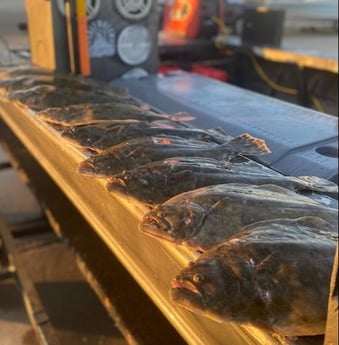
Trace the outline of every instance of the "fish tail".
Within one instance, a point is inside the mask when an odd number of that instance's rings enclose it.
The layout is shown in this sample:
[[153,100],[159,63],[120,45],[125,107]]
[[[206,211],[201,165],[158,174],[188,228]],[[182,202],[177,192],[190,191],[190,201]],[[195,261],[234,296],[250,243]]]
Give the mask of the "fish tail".
[[338,185],[335,183],[326,179],[315,176],[298,176],[297,178],[308,188],[311,190],[315,191],[333,193],[338,193]]
[[226,149],[231,152],[244,154],[251,155],[259,155],[271,153],[270,149],[266,146],[265,140],[257,138],[247,133],[238,136],[234,138],[230,141],[224,144],[220,145],[220,148]]

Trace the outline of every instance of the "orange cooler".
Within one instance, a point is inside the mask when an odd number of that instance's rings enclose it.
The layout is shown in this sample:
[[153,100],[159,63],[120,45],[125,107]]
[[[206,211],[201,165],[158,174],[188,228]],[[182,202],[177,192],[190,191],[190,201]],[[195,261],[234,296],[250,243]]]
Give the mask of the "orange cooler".
[[199,33],[200,21],[200,0],[169,0],[166,4],[164,10],[164,16],[163,31],[166,33],[184,37],[192,38],[196,38]]

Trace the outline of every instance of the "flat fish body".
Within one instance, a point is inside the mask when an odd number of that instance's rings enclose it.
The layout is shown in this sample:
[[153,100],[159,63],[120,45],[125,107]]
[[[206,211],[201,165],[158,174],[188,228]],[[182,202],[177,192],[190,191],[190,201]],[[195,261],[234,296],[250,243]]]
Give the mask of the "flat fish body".
[[[98,104],[95,103],[91,104],[88,103],[76,104],[64,107],[57,107],[45,109],[37,113],[37,116],[46,122],[59,125],[66,127],[83,126],[88,125],[109,123],[106,125],[111,126],[110,121],[123,120],[128,120],[147,121],[151,122],[159,120],[167,120],[176,121],[176,125],[183,128],[184,124],[178,123],[182,118],[186,119],[180,114],[169,115],[156,113],[152,111],[144,109],[142,107],[135,104],[131,104],[117,101],[113,102]],[[84,132],[85,128],[80,131]]]
[[250,324],[284,336],[311,336],[325,333],[330,282],[337,240],[337,231],[332,224],[318,217],[302,217],[297,219],[278,219],[255,223],[245,228],[242,232],[200,256],[197,260],[182,270],[172,282],[170,294],[173,302],[190,310],[204,315],[220,322],[234,322],[242,324]]
[[121,143],[106,150],[80,163],[78,170],[79,174],[101,177],[108,177],[121,172],[127,170],[159,160],[176,156],[199,156],[212,157],[221,160],[227,159],[231,155],[243,153],[255,152],[258,154],[263,154],[269,152],[268,148],[264,144],[262,140],[253,137],[247,134],[245,134],[231,140],[230,142],[220,145],[215,143],[177,137],[171,136],[163,136],[139,138]]
[[122,142],[136,138],[155,136],[161,135],[170,136],[175,136],[183,138],[212,142],[218,143],[220,139],[204,130],[189,128],[175,121],[164,120],[160,121],[145,122],[147,121],[121,122],[120,124],[108,125],[91,125],[71,128],[62,132],[62,136],[68,139],[96,152],[100,152],[112,146],[120,144]]
[[72,104],[89,103],[98,103],[119,102],[138,105],[138,104],[134,99],[130,98],[122,97],[118,95],[108,94],[72,88],[60,88],[50,85],[39,85],[25,90],[19,90],[14,92],[9,95],[9,98],[17,101],[21,103],[25,106],[35,111],[40,111],[46,108],[53,107],[64,107]]
[[132,196],[141,202],[151,205],[161,204],[170,198],[178,194],[205,186],[212,185],[230,183],[243,183],[256,185],[267,184],[273,184],[293,190],[306,190],[326,192],[338,192],[338,187],[335,183],[316,177],[311,176],[307,177],[290,177],[272,173],[267,173],[265,169],[256,164],[240,163],[224,163],[211,158],[201,157],[175,157],[158,161],[120,173],[110,179],[107,185],[108,190],[113,191],[118,191],[128,195]]
[[203,187],[177,195],[156,207],[146,214],[140,224],[140,230],[149,235],[168,241],[203,251],[221,243],[237,233],[245,226],[260,221],[281,218],[296,218],[316,215],[334,224],[338,223],[338,210],[323,205],[309,198],[284,188],[274,185],[251,185],[235,183]]
[[11,67],[4,68],[0,68],[0,78],[5,79],[13,78],[21,76],[31,75],[44,76],[53,76],[54,72],[50,70],[42,68],[33,67],[30,65],[20,65]]
[[20,76],[15,78],[7,79],[1,79],[0,82],[0,95],[4,96],[8,96],[11,92],[18,90],[20,90],[32,87],[38,85],[35,83],[36,79],[31,77],[25,76]]
[[0,80],[0,93],[3,95],[8,95],[13,92],[27,89],[38,86],[45,85],[53,86],[59,88],[74,88],[78,90],[88,91],[103,94],[111,95],[114,97],[130,98],[129,94],[126,88],[113,88],[107,83],[68,75],[57,74],[55,75],[23,75],[12,78]]
[[[58,87],[82,88],[90,90],[95,89],[96,92],[110,93],[124,97],[130,97],[127,88],[113,87],[108,83],[101,81],[83,77],[79,75],[75,76],[68,74],[59,73],[46,69],[34,67],[27,65],[15,66],[15,67],[0,69],[0,78],[5,81],[4,85],[10,86],[11,82],[13,83],[14,89],[18,89],[22,87],[26,88],[44,84],[54,85]],[[1,81],[0,83],[0,89],[1,87]]]
[[[97,152],[101,152],[110,147],[119,144],[129,138],[140,137],[136,135],[141,129],[152,130],[152,128],[159,129],[164,129],[187,128],[184,124],[176,121],[166,120],[164,117],[162,120],[150,121],[137,121],[138,116],[136,114],[135,119],[117,120],[112,120],[106,123],[86,125],[71,127],[62,130],[61,135],[64,138],[77,146]],[[124,132],[132,132],[129,136]],[[135,132],[132,131],[136,128]]]

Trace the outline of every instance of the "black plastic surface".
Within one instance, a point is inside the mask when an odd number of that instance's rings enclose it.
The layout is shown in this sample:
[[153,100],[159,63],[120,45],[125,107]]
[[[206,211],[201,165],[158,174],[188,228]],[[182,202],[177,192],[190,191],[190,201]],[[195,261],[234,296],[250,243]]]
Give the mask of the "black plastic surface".
[[279,47],[281,43],[282,38],[284,21],[285,15],[285,10],[281,9],[271,10],[266,9],[264,10],[260,10],[260,6],[259,8],[248,8],[244,10],[243,25],[241,34],[242,44],[259,45],[265,45]]

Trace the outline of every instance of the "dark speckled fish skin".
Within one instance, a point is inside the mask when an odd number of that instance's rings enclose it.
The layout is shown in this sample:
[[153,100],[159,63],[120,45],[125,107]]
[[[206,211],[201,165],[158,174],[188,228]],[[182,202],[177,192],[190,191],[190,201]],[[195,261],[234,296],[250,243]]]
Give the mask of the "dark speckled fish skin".
[[[98,80],[83,77],[79,75],[75,75],[59,73],[46,69],[34,67],[27,65],[22,65],[13,67],[0,69],[0,78],[4,80],[4,84],[10,87],[12,84],[12,88],[10,91],[21,88],[31,87],[44,84],[54,85],[58,87],[62,87],[81,88],[89,91],[94,90],[100,93],[106,93],[116,95],[123,97],[130,97],[127,88],[113,87],[108,83]],[[1,87],[1,81],[0,83],[0,89]]]
[[252,164],[250,169],[248,163],[224,163],[210,158],[202,157],[175,157],[155,162],[120,173],[110,179],[107,187],[109,191],[118,191],[131,196],[144,203],[150,205],[160,204],[164,202],[168,199],[178,194],[191,190],[210,185],[229,183],[266,184],[275,184],[293,190],[306,190],[337,193],[339,188],[335,183],[316,177],[290,177],[277,174],[269,174],[260,166]]
[[113,97],[130,98],[129,94],[126,88],[114,88],[107,83],[75,76],[58,74],[54,75],[37,75],[27,74],[0,80],[0,93],[4,95],[8,95],[12,92],[20,90],[23,90],[42,85],[48,85],[60,88],[74,88],[78,90],[89,91],[101,94],[113,95]]
[[[101,152],[110,147],[118,144],[124,141],[126,141],[121,138],[126,137],[124,129],[132,128],[141,129],[159,128],[161,126],[164,128],[187,128],[185,125],[177,121],[167,120],[163,118],[162,120],[148,121],[139,121],[135,119],[117,120],[112,120],[106,123],[93,124],[66,128],[61,131],[61,136],[72,143],[79,147],[89,149],[95,152]],[[134,134],[131,138],[139,137]],[[134,118],[138,118],[137,114]]]
[[154,121],[168,119],[166,120],[176,121],[179,128],[185,126],[178,121],[186,121],[188,118],[181,114],[159,114],[136,105],[122,102],[112,102],[99,104],[93,103],[94,104],[85,103],[72,105],[65,107],[59,107],[49,108],[41,111],[36,115],[46,122],[59,125],[66,127],[81,126],[108,123],[108,127],[110,125],[110,121],[123,120]]
[[235,154],[265,154],[270,152],[264,142],[260,139],[253,137],[248,134],[244,134],[235,138],[228,142],[220,145],[213,143],[187,139],[172,136],[163,136],[139,138],[121,143],[106,150],[81,162],[78,168],[78,172],[84,175],[100,177],[108,177],[124,171],[162,159],[177,156],[199,156],[212,157],[220,160],[224,160]]
[[20,76],[32,75],[43,76],[53,76],[54,72],[50,70],[41,68],[33,67],[30,65],[20,65],[16,66],[3,68],[0,67],[0,78],[4,79],[9,78],[14,78]]
[[112,120],[106,123],[87,125],[81,125],[73,127],[69,127],[65,129],[61,130],[61,136],[65,139],[73,144],[78,147],[92,150],[96,152],[100,152],[104,149],[100,147],[100,142],[108,142],[108,140],[115,140],[114,138],[112,139],[112,133],[117,126],[123,122],[131,123],[134,122],[139,122],[136,120]]
[[110,147],[131,139],[145,137],[163,135],[168,136],[177,136],[183,138],[206,141],[211,142],[220,143],[221,139],[213,135],[206,131],[194,128],[189,128],[175,121],[165,120],[148,122],[144,121],[134,122],[123,122],[119,124],[112,125],[93,125],[71,128],[62,132],[62,137],[63,137],[79,144],[79,145],[97,152],[100,152]]
[[18,89],[24,89],[36,86],[36,82],[35,84],[36,79],[31,77],[25,76],[19,76],[21,77],[17,77],[9,79],[4,79],[0,80],[0,95],[5,96],[9,95],[12,92]]
[[204,187],[177,195],[151,210],[144,217],[139,226],[140,230],[149,235],[171,242],[204,251],[226,240],[240,231],[242,227],[255,222],[279,218],[294,218],[317,215],[335,224],[338,222],[338,210],[323,205],[309,198],[284,188],[273,185],[261,185],[261,186],[231,183]]
[[317,217],[303,217],[298,219],[280,219],[255,223],[247,227],[236,236],[202,255],[188,267],[184,268],[172,282],[170,294],[173,302],[190,310],[222,322],[236,322],[242,324],[250,324],[286,336],[311,336],[325,333],[330,280],[336,247],[337,237],[336,228],[331,224]]
[[90,91],[79,88],[59,88],[53,85],[38,85],[25,90],[20,90],[12,92],[9,96],[10,99],[20,102],[23,105],[35,111],[40,111],[46,108],[53,107],[64,107],[72,104],[89,103],[98,103],[119,102],[137,105],[140,103],[131,98],[121,97],[120,95],[106,94],[99,92]]

